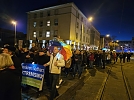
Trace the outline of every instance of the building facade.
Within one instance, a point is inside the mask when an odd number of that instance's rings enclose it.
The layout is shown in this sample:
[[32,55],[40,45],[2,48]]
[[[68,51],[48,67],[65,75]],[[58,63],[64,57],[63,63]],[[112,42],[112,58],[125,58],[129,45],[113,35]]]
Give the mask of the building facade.
[[38,40],[38,43],[42,45],[43,48],[45,45],[45,43],[47,43],[55,37],[59,37],[68,44],[72,46],[72,48],[77,49],[86,49],[93,48],[91,49],[97,48],[99,47],[100,35],[100,34],[92,25],[84,15],[77,7],[74,3],[66,3],[68,4],[64,4],[46,8],[36,10],[27,12],[28,17],[27,30],[27,40],[29,40],[31,44],[32,43]]

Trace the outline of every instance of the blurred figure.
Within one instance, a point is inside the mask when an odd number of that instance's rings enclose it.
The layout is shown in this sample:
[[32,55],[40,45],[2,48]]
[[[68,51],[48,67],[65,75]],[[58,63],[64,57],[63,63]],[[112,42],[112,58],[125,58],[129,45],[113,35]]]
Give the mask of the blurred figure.
[[[3,53],[6,53],[10,55],[14,64],[14,67],[15,67],[15,74],[20,78],[20,82],[21,82],[21,78],[22,78],[22,66],[21,66],[21,62],[18,57],[15,55],[16,48],[11,46],[6,46],[6,47],[4,47]],[[21,83],[20,84],[21,84]]]
[[89,56],[89,64],[90,68],[93,68],[93,64],[95,59],[94,58],[94,53],[92,51]]
[[102,68],[105,69],[106,58],[106,54],[104,49],[102,55],[102,66],[103,64]]
[[127,62],[130,62],[131,53],[129,51],[127,54]]
[[119,55],[120,61],[120,63],[122,63],[123,55],[122,51]]
[[[48,51],[40,50],[39,53],[39,55],[37,59],[37,64],[42,65],[43,65],[50,61],[50,55]],[[49,67],[48,65],[45,69],[45,73],[44,78],[47,86],[48,88],[50,84],[49,77]]]
[[15,69],[14,64],[12,60],[10,55],[8,54],[3,53],[1,54],[0,55],[0,100],[21,100],[21,91],[20,84],[20,80],[16,74],[14,73]]
[[82,71],[81,67],[82,63],[82,57],[79,50],[76,50],[73,56],[74,63],[73,68],[73,75],[74,79],[77,71],[78,68],[78,78],[81,78]]
[[100,51],[98,51],[95,56],[95,60],[96,64],[97,67],[101,67],[102,65],[102,56]]
[[112,58],[113,56],[114,65],[116,62],[117,56],[115,51],[114,53],[113,51]]
[[123,53],[123,63],[125,63],[126,57],[126,53]]

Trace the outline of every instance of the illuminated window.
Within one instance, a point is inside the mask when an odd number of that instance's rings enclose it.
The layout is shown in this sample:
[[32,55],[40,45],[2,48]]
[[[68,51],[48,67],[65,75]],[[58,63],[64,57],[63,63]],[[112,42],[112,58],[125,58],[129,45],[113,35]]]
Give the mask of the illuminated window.
[[50,26],[51,23],[49,19],[47,22],[47,26]]
[[46,31],[46,37],[50,37],[50,31]]
[[33,37],[37,37],[35,36],[37,35],[35,31],[33,33]]
[[36,27],[37,23],[35,22],[34,21],[33,26]]

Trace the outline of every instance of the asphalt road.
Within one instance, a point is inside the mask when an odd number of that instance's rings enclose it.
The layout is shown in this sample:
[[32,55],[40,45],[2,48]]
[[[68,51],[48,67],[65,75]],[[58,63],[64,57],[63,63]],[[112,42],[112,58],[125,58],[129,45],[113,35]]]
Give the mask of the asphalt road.
[[[130,62],[128,62],[121,64],[119,61],[115,64],[111,64],[107,65],[105,69],[95,67],[92,69],[88,69],[84,70],[84,72],[82,76],[82,79],[78,79],[77,77],[74,79],[70,76],[66,78],[67,77],[62,76],[62,78],[64,81],[59,89],[58,89],[60,96],[55,99],[56,100],[133,100],[134,98],[134,57],[133,57]],[[47,98],[46,96],[48,93],[47,89],[44,89],[45,91],[46,92],[42,92],[38,99],[35,95],[34,93],[34,96],[31,96],[31,99],[23,99],[26,100],[47,100]],[[128,95],[124,81],[122,73],[122,69],[124,72],[130,94],[131,95],[131,99],[128,98]]]

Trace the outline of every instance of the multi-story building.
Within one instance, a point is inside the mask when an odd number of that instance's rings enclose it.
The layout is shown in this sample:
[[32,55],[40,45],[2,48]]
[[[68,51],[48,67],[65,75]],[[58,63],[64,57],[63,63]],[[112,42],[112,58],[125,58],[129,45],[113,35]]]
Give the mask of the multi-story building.
[[132,37],[132,40],[126,41],[119,41],[119,45],[117,49],[117,51],[122,51],[126,52],[131,51],[129,52],[134,52],[134,37]]
[[[1,47],[5,45],[4,44],[14,45],[15,43],[14,44],[15,40],[15,31],[7,29],[0,28],[0,45]],[[18,32],[17,30],[16,35],[16,39],[17,45],[21,45],[19,44],[23,45],[23,43],[26,43],[26,34],[25,34],[21,32]]]
[[99,46],[100,34],[91,24],[85,16],[77,7],[74,3],[66,3],[68,4],[56,5],[58,6],[49,7],[32,11],[27,12],[28,17],[27,30],[27,40],[29,40],[31,44],[32,43],[38,40],[42,47],[46,45],[44,44],[47,43],[55,37],[59,37],[68,44],[70,44],[73,48],[78,49],[86,49],[90,47],[90,46],[94,48],[98,47]]

